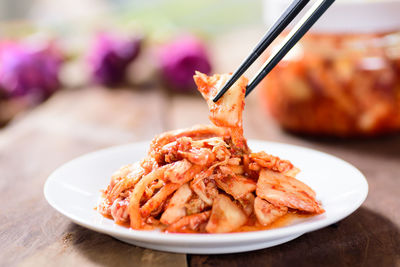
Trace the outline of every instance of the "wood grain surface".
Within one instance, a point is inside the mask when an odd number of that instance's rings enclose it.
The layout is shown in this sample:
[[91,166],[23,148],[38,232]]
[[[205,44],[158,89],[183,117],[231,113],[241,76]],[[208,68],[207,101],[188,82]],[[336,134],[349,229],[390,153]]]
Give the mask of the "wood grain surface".
[[400,266],[400,136],[368,140],[334,140],[305,138],[281,131],[262,111],[255,95],[248,98],[244,116],[246,137],[290,143],[321,150],[342,158],[357,166],[367,177],[370,188],[369,196],[361,208],[338,224],[304,235],[293,241],[276,247],[245,253],[221,255],[187,255],[159,252],[127,245],[108,236],[88,230],[73,223],[56,212],[45,202],[42,191],[47,176],[62,163],[84,153],[108,146],[140,140],[148,140],[158,133],[170,129],[190,126],[197,123],[207,123],[207,107],[203,100],[198,96],[166,95],[160,90],[137,91],[119,90],[109,91],[100,88],[66,91],[55,96],[39,108],[23,116],[3,131],[0,136],[0,200],[3,204],[0,214],[0,266],[71,266],[76,264],[82,266],[218,266]]

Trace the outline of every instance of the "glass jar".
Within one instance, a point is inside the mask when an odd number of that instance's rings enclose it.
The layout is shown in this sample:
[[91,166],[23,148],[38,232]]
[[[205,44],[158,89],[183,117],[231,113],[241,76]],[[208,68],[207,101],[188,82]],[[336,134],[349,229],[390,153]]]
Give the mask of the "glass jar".
[[[400,12],[400,1],[360,2],[354,3],[350,6],[339,1],[332,6],[322,21],[318,22],[264,80],[261,85],[262,100],[270,114],[285,128],[292,131],[308,134],[340,136],[344,137],[353,136],[370,136],[400,131],[400,20],[397,16]],[[388,8],[389,2],[392,9],[397,7],[396,19],[390,19],[390,14],[378,8]],[[359,14],[357,20],[352,23],[351,12],[357,10],[365,15]],[[366,14],[373,10],[375,15],[368,22]],[[385,16],[389,17],[378,22],[370,21]],[[342,15],[341,23],[334,23],[338,19]]]

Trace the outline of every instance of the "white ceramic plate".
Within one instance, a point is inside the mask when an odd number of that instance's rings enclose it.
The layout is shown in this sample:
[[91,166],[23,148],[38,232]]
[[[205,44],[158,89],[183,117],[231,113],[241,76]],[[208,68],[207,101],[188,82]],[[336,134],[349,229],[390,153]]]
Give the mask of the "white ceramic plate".
[[326,212],[320,215],[308,218],[282,228],[254,232],[219,234],[175,234],[152,231],[136,231],[116,224],[111,220],[103,217],[94,210],[100,195],[100,190],[105,188],[108,184],[112,173],[123,165],[136,162],[144,157],[149,146],[149,142],[144,142],[115,147],[91,153],[75,159],[65,164],[55,171],[48,179],[44,188],[45,197],[51,206],[76,223],[93,230],[110,235],[125,242],[143,247],[159,250],[182,253],[212,254],[248,251],[277,245],[293,239],[305,233],[325,227],[344,218],[356,210],[363,202],[367,196],[368,186],[364,176],[353,166],[342,160],[327,154],[306,148],[278,143],[250,140],[249,145],[253,151],[264,151],[288,160],[301,169],[301,173],[296,177],[313,188],[317,194],[317,198],[321,201]]

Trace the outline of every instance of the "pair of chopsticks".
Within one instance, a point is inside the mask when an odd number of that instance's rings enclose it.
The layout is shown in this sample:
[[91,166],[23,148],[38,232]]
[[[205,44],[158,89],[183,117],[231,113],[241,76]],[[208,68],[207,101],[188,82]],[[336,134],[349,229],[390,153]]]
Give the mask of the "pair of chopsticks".
[[[286,37],[280,46],[268,59],[265,63],[262,68],[250,82],[247,86],[246,91],[246,97],[260,82],[280,61],[314,24],[331,5],[336,0],[318,0],[307,12],[293,28]],[[277,21],[268,31],[252,52],[240,66],[213,99],[214,102],[218,101],[224,94],[242,75],[267,48],[282,32],[301,11],[307,4],[310,0],[294,0],[291,5],[287,8]]]

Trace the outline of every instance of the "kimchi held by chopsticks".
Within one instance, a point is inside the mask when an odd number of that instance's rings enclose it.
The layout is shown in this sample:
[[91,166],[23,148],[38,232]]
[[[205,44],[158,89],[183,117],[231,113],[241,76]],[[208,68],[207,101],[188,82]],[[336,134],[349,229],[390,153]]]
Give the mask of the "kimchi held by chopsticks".
[[128,224],[132,229],[143,230],[159,229],[168,232],[203,233],[221,233],[237,231],[244,229],[256,230],[269,225],[289,213],[321,214],[324,210],[316,199],[316,194],[310,187],[295,178],[299,170],[289,162],[263,152],[252,153],[243,135],[242,116],[247,79],[242,76],[216,104],[211,100],[230,76],[227,74],[210,76],[197,72],[194,78],[199,90],[207,101],[211,113],[210,119],[214,125],[201,125],[160,134],[153,139],[147,156],[139,162],[125,166],[112,175],[111,182],[103,193],[98,209],[101,214],[113,218],[118,224]]

